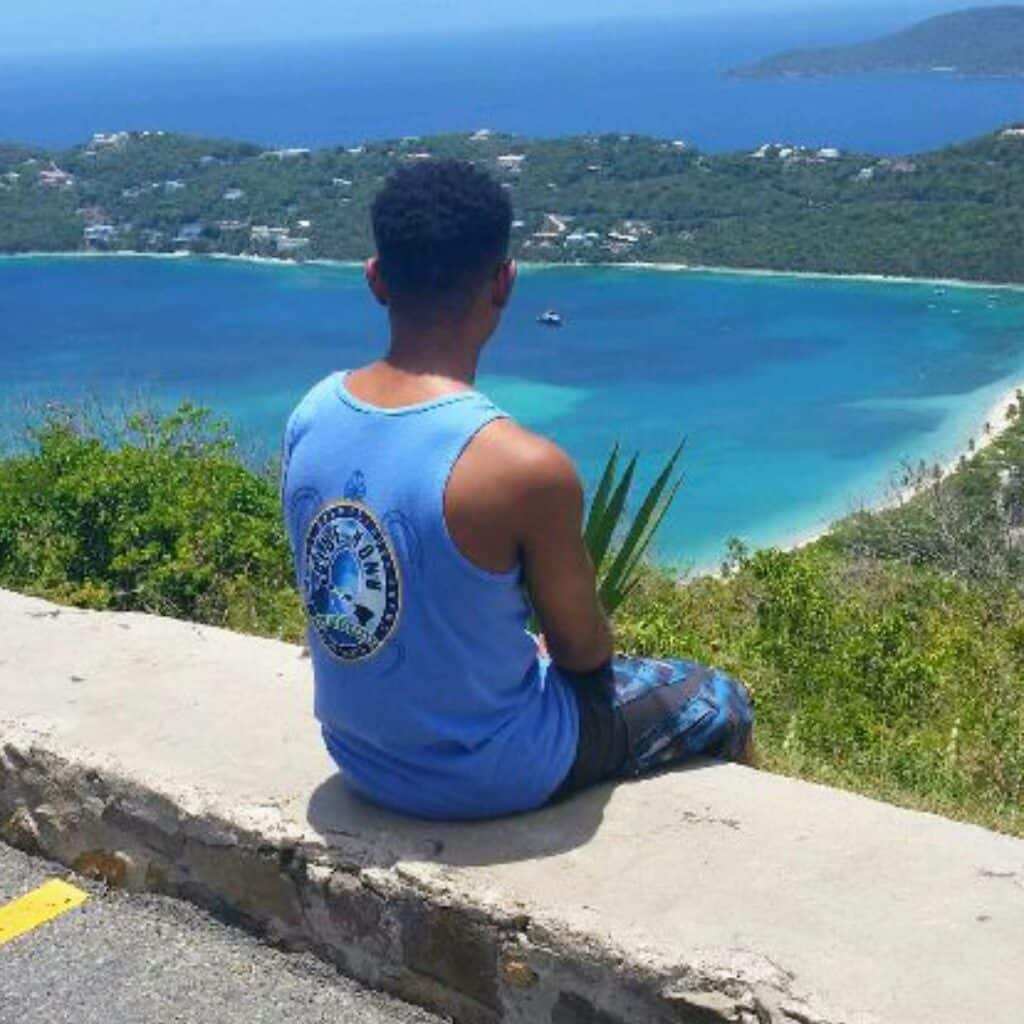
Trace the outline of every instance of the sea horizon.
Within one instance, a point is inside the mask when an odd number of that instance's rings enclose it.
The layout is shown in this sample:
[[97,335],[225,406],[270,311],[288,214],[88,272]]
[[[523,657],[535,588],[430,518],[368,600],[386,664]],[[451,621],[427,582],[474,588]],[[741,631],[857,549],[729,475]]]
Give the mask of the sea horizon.
[[[911,23],[916,15],[877,9],[857,14],[825,11],[769,17],[755,14],[605,22],[585,27],[559,26],[419,37],[390,36],[77,54],[8,54],[0,74],[0,91],[20,100],[0,107],[0,139],[57,148],[83,143],[95,131],[160,129],[274,145],[324,147],[390,138],[489,128],[535,139],[613,131],[681,139],[707,152],[733,152],[775,141],[893,156],[928,151],[969,138],[1019,118],[1024,96],[1024,79],[958,79],[939,74],[850,76],[819,79],[757,81],[728,78],[729,69],[786,48],[846,42]],[[516,74],[493,75],[493,68],[511,63]]]

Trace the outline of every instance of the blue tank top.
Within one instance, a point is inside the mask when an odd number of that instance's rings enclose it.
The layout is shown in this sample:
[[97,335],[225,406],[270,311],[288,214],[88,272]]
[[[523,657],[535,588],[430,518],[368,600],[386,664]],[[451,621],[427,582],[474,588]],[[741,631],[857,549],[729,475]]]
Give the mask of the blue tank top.
[[293,412],[285,434],[282,501],[300,592],[306,607],[315,684],[315,709],[329,751],[353,787],[376,803],[417,816],[445,819],[490,817],[540,806],[557,788],[571,767],[579,738],[576,695],[547,659],[541,659],[526,627],[529,611],[520,569],[496,574],[478,567],[461,553],[448,531],[443,512],[444,490],[455,462],[479,430],[504,414],[475,390],[412,406],[385,409],[363,403],[348,391],[343,372],[318,383]]

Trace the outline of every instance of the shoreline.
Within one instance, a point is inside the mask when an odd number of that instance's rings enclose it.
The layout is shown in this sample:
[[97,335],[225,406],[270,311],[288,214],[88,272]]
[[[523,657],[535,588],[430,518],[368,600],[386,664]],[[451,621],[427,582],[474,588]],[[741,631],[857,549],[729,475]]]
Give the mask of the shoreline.
[[[519,266],[526,271],[570,269],[619,269],[761,278],[778,278],[811,281],[857,282],[888,285],[918,285],[949,288],[1024,292],[1024,282],[998,282],[957,278],[939,278],[863,273],[849,273],[734,267],[719,265],[645,261],[602,262],[594,261],[554,262],[518,260]],[[216,252],[196,253],[185,250],[170,252],[150,252],[133,250],[100,251],[68,250],[64,251],[31,251],[20,253],[0,253],[0,260],[63,259],[98,259],[211,260],[293,268],[310,266],[356,268],[363,267],[363,261],[320,258],[301,261],[279,257]]]
[[[945,481],[957,470],[963,458],[972,459],[991,445],[1017,421],[1009,415],[1009,409],[1017,403],[1017,392],[1024,389],[1024,379],[1014,384],[986,409],[984,417],[968,437],[974,440],[973,451],[967,442],[944,460],[932,463],[940,467],[940,473],[933,483]],[[916,489],[909,485],[894,487],[875,501],[865,501],[845,515],[851,515],[861,512],[879,512],[900,508],[925,489]],[[838,516],[827,526],[804,532],[777,545],[766,545],[786,552],[795,551],[814,543],[829,533],[834,525],[846,516]],[[983,427],[987,422],[991,427],[987,434]]]
[[[922,491],[909,486],[890,488],[874,501],[864,500],[854,507],[831,518],[827,524],[796,532],[777,542],[750,543],[749,552],[772,549],[788,553],[798,551],[815,543],[830,533],[836,524],[848,516],[863,512],[876,513],[901,507]],[[1010,407],[1017,404],[1017,390],[1024,390],[1024,379],[1005,391],[986,411],[985,415],[971,435],[976,443],[972,452],[966,443],[943,461],[932,463],[941,466],[941,474],[933,483],[944,481],[957,470],[962,458],[971,459],[995,442],[1015,421],[1007,414]],[[721,555],[714,563],[667,566],[668,570],[675,575],[677,582],[683,585],[705,577],[720,579],[723,575],[721,567],[725,559],[724,543]],[[987,421],[992,429],[986,434],[982,428]]]

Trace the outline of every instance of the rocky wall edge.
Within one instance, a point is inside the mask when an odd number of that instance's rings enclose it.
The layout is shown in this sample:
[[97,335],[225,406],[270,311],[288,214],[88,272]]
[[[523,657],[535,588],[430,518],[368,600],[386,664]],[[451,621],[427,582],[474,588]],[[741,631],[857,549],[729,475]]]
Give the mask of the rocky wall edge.
[[667,963],[650,951],[614,948],[604,940],[575,932],[452,882],[433,866],[400,861],[359,837],[341,837],[329,847],[251,814],[232,817],[202,793],[173,793],[170,787],[133,779],[91,752],[56,750],[46,736],[15,723],[0,723],[0,839],[22,850],[45,856],[113,887],[185,898],[288,949],[310,949],[356,980],[452,1018],[461,1024],[844,1024],[835,1014],[814,1008],[793,989],[792,977],[778,965],[749,951],[719,952],[688,963]]

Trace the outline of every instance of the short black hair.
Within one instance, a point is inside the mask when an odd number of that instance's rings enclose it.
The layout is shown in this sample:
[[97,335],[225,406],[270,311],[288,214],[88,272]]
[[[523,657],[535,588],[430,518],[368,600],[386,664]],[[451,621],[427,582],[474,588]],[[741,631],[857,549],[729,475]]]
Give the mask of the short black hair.
[[466,161],[430,158],[401,168],[393,173],[376,196],[372,208],[372,221],[381,275],[395,309],[412,312],[458,305],[460,299],[485,280],[508,254],[513,209],[505,192],[489,174]]

